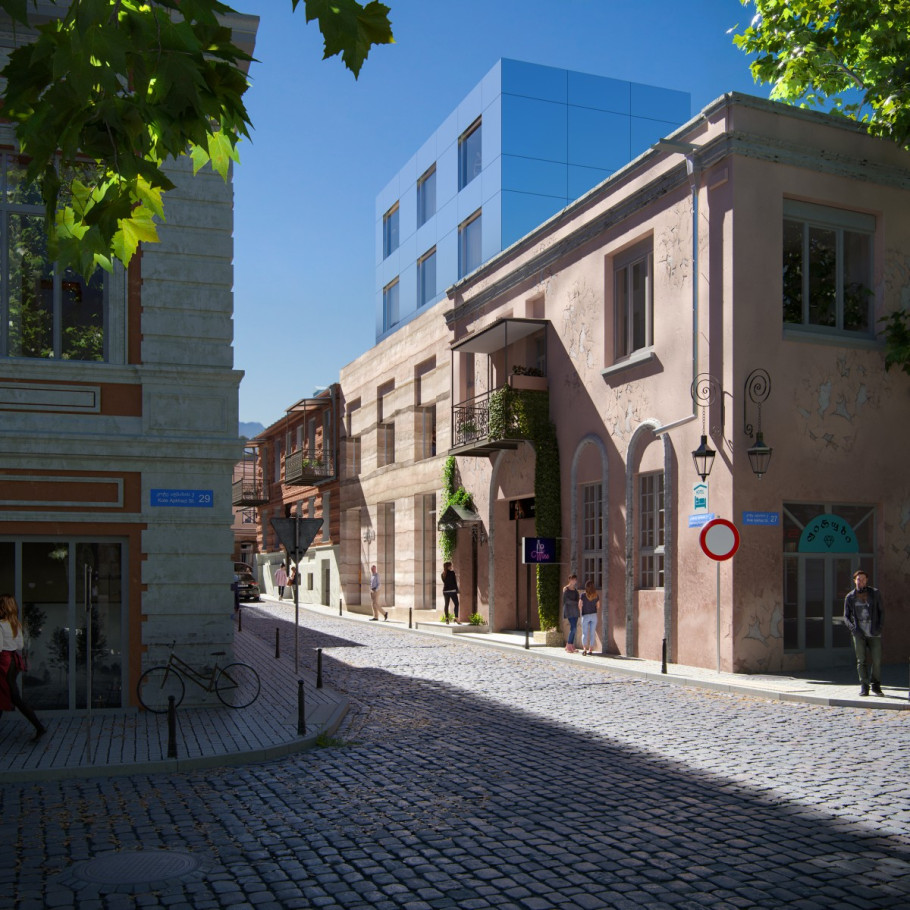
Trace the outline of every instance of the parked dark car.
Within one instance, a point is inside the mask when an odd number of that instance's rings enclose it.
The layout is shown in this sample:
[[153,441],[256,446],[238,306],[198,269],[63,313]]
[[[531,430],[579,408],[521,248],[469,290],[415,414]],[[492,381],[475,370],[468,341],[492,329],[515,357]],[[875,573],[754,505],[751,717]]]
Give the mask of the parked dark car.
[[249,566],[242,563],[234,563],[234,584],[236,585],[238,601],[260,601],[260,588]]

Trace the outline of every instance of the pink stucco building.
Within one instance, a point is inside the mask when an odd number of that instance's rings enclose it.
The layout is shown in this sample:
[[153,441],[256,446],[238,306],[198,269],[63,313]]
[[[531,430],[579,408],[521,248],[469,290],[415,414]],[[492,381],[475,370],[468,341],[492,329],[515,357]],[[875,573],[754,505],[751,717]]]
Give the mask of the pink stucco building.
[[[501,389],[518,373],[543,372],[559,444],[563,570],[594,578],[610,608],[601,631],[604,648],[656,659],[666,639],[671,661],[744,672],[794,669],[851,661],[850,638],[839,619],[852,572],[861,563],[884,593],[886,608],[885,659],[906,655],[910,629],[901,601],[908,584],[910,485],[904,468],[908,376],[884,370],[883,343],[875,331],[882,316],[910,302],[910,155],[890,143],[869,137],[854,123],[739,95],[721,97],[678,131],[450,289],[454,367],[452,392],[454,451],[488,529],[489,614],[494,628],[514,624],[524,597],[507,503],[534,494],[534,448],[478,429]],[[700,546],[701,526],[710,514],[734,522],[741,544],[732,560],[708,559]],[[755,476],[747,454],[760,432],[773,453],[764,476]],[[692,455],[703,435],[716,456],[705,485],[696,473]],[[468,413],[468,434],[458,437],[458,419]]]

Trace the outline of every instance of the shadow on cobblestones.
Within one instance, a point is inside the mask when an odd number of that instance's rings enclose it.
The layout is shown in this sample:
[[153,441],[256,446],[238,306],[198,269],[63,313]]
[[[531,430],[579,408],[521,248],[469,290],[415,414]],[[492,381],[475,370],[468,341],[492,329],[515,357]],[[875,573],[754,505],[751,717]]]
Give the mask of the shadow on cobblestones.
[[[906,908],[910,903],[906,724],[892,718],[876,722],[841,712],[675,690],[573,666],[550,666],[515,655],[310,615],[301,639],[309,670],[322,646],[326,684],[349,695],[356,706],[339,734],[344,744],[264,765],[189,774],[12,787],[3,790],[1,839],[16,848],[16,863],[4,865],[1,888],[24,910],[48,906],[215,908],[466,908],[800,908]],[[202,853],[214,864],[205,880],[156,885],[154,893],[118,893],[93,883],[78,887],[64,877],[68,867],[101,851],[169,848]],[[249,616],[242,633],[273,637],[278,618]],[[282,646],[293,648],[293,627],[282,625]],[[878,737],[874,756],[867,753],[871,734]]]

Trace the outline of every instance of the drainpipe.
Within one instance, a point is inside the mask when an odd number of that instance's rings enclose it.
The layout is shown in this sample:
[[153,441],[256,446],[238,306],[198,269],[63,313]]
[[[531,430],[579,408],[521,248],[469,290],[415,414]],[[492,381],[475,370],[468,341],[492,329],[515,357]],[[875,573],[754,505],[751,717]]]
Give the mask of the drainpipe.
[[[701,168],[694,156],[701,146],[690,143],[667,139],[661,139],[651,148],[680,153],[685,156],[688,177],[691,189],[692,209],[692,383],[694,384],[699,371],[699,258],[698,254],[699,244],[699,216],[698,199]],[[696,419],[697,411],[694,397],[692,403],[692,414],[654,429],[654,435],[662,435],[672,429]]]

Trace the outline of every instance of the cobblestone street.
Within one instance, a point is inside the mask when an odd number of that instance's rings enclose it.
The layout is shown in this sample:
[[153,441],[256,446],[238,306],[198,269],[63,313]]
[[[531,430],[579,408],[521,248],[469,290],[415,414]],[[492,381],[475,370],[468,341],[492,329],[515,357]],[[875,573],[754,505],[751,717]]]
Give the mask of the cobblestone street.
[[[301,638],[307,657],[322,646],[326,685],[348,696],[351,708],[337,735],[318,749],[270,763],[186,773],[7,785],[3,787],[0,842],[15,858],[0,869],[0,905],[33,910],[50,907],[269,910],[316,907],[427,910],[431,908],[800,908],[907,908],[910,902],[910,716],[904,711],[871,711],[774,702],[620,677],[597,663],[568,665],[407,632],[386,623],[357,623],[307,613]],[[142,884],[92,874],[92,859],[139,851],[166,871]],[[244,634],[274,635],[275,617],[263,609],[244,618]],[[275,606],[270,613],[292,618],[292,608]],[[168,869],[184,856],[186,871]]]

